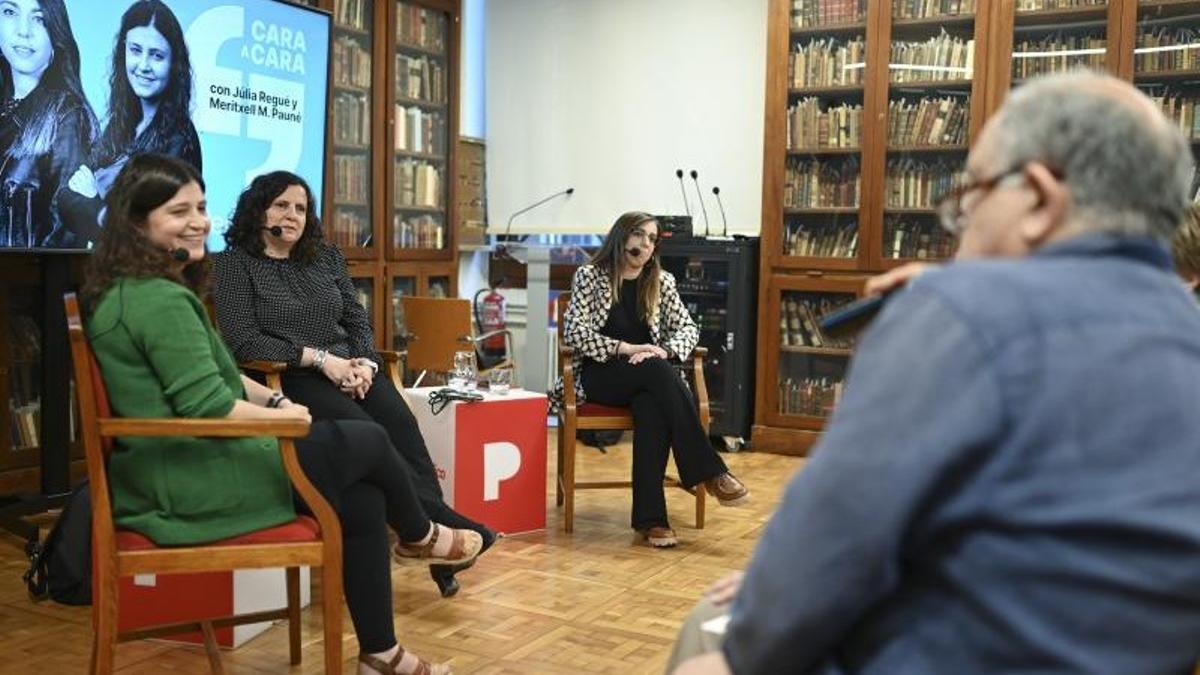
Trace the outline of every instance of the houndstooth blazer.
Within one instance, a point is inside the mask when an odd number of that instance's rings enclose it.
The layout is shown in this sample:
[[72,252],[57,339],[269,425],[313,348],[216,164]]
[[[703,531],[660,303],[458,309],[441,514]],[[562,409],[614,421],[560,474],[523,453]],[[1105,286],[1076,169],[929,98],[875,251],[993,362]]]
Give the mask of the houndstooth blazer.
[[[574,350],[572,361],[575,374],[575,388],[577,405],[586,400],[581,381],[580,366],[588,360],[603,362],[616,356],[619,341],[600,334],[607,321],[612,306],[611,287],[608,274],[590,263],[578,268],[574,276],[570,301],[563,317],[563,342]],[[662,270],[659,302],[648,323],[652,342],[666,350],[672,360],[687,359],[699,342],[699,330],[678,293],[673,275]],[[557,412],[563,401],[563,380],[559,377],[550,396],[551,409]]]

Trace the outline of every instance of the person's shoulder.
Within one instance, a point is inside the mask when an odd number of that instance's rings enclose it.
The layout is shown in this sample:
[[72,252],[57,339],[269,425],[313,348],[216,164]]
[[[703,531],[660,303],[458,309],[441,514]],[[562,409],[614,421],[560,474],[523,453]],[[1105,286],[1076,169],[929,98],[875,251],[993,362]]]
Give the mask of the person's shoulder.
[[660,283],[664,289],[676,287],[676,281],[674,275],[670,272],[664,269],[660,269]]
[[150,277],[146,278],[124,278],[117,283],[122,289],[126,298],[135,298],[139,300],[153,301],[185,299],[196,299],[195,295],[191,290],[175,281],[162,277]]

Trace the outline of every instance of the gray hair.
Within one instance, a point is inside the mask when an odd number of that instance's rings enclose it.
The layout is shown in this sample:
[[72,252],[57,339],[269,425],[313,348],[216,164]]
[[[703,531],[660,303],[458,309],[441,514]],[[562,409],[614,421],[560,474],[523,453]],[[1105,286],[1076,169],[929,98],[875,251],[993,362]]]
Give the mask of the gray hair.
[[1178,227],[1189,204],[1188,196],[1193,168],[1190,150],[1181,133],[1162,116],[1139,110],[1136,100],[1123,100],[1113,91],[1116,78],[1082,71],[1037,78],[1015,90],[1000,110],[993,139],[993,155],[1000,168],[1014,169],[1036,161],[1059,173],[1073,200],[1072,222],[1085,229],[1131,235],[1147,235],[1168,241]]

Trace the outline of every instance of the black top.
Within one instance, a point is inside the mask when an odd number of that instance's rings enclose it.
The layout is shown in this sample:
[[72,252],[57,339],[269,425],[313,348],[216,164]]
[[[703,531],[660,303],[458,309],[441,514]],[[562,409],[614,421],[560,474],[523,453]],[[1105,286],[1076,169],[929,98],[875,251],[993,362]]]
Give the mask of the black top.
[[346,261],[335,247],[322,243],[317,259],[307,265],[292,259],[276,259],[233,248],[214,256],[214,286],[212,295],[219,326],[226,343],[238,361],[260,360],[283,361],[298,367],[304,347],[321,348],[344,358],[366,357],[379,362],[367,311],[358,302],[356,290],[348,275]]
[[620,301],[612,305],[607,321],[600,332],[604,336],[631,344],[650,344],[652,340],[648,324],[645,319],[638,316],[637,280],[622,280],[620,295]]

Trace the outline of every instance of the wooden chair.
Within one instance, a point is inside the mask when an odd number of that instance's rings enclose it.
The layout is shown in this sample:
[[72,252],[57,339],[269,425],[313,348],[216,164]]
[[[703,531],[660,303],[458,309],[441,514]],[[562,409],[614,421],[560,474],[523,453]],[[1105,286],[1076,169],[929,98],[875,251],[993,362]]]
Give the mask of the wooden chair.
[[[572,364],[573,349],[564,344],[563,336],[565,311],[569,303],[569,293],[562,293],[557,298],[559,357],[559,369],[564,385],[564,402],[558,414],[557,482],[556,497],[557,504],[564,507],[565,532],[573,532],[575,491],[586,489],[623,489],[632,487],[632,481],[577,481],[575,471],[577,442],[575,433],[581,429],[606,430],[633,430],[633,416],[628,408],[606,406],[589,402],[577,405],[575,393],[575,373]],[[709,402],[703,371],[703,363],[707,348],[697,347],[690,357],[690,377],[698,406],[701,423],[707,433],[710,422]],[[705,489],[702,483],[689,490],[678,479],[669,476],[664,479],[665,486],[681,488],[695,496],[695,520],[697,529],[703,529],[705,518]]]
[[507,330],[492,331],[479,335],[473,335],[470,301],[465,299],[404,296],[401,300],[405,317],[407,336],[408,366],[415,371],[448,372],[452,370],[455,351],[470,351],[479,353],[478,347],[486,339],[504,335],[506,348],[506,357],[498,363],[487,365],[480,363],[480,374],[497,367],[514,367],[511,332]]
[[[290,663],[300,664],[300,565],[322,568],[325,673],[341,673],[342,656],[342,550],[340,525],[335,512],[309,481],[299,466],[293,440],[307,435],[309,424],[299,421],[238,421],[223,419],[141,419],[112,417],[102,376],[84,332],[77,299],[72,292],[64,296],[80,414],[80,430],[85,451],[92,509],[93,583],[92,615],[95,633],[90,670],[95,674],[112,673],[115,643],[200,630],[213,673],[223,672],[214,632],[215,628],[280,619],[288,620]],[[316,517],[300,516],[292,522],[205,545],[163,548],[135,532],[115,528],[107,474],[107,458],[113,450],[113,438],[138,436],[244,437],[249,436],[278,436],[284,466],[292,484]],[[118,634],[118,585],[120,577],[138,574],[195,572],[286,567],[287,608],[223,617],[203,617],[194,621],[147,627]]]
[[[289,368],[288,364],[283,362],[255,360],[238,363],[241,369],[262,374],[265,379],[266,386],[277,391],[282,391],[281,374]],[[383,360],[388,374],[398,391],[403,391],[403,374],[407,355],[407,351],[376,350]]]

